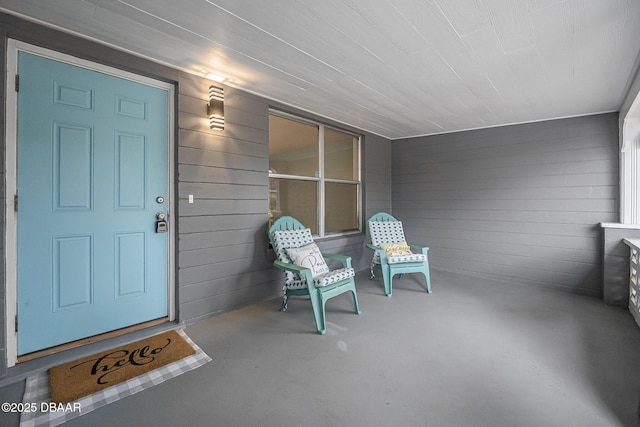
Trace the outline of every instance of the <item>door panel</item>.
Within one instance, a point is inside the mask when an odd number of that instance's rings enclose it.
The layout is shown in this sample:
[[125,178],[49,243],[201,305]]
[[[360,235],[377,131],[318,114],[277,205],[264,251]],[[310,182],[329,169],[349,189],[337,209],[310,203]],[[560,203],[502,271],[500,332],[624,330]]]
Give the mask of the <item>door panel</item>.
[[[18,59],[20,86],[18,97],[18,156],[17,169],[19,202],[18,217],[18,354],[23,354],[143,322],[167,316],[168,286],[168,235],[155,232],[155,212],[168,212],[168,91],[20,51]],[[156,196],[164,197],[163,203],[156,203]]]

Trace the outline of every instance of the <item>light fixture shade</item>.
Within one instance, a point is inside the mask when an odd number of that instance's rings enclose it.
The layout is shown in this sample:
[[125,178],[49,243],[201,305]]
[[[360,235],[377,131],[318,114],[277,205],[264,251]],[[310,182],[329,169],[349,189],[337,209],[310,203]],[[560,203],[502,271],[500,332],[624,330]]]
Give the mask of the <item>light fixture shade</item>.
[[224,130],[224,94],[223,89],[213,86],[209,86],[209,102],[207,105],[207,114],[209,117],[209,124],[211,129],[218,130]]

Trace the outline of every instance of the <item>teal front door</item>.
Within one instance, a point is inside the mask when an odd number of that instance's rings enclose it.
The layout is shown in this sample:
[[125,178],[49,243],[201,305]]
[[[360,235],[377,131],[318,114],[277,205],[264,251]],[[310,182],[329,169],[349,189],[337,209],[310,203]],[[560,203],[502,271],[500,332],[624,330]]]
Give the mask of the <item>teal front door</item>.
[[136,82],[20,51],[18,61],[19,81],[18,103],[17,194],[17,274],[18,356],[31,352],[167,316],[168,312],[168,233],[156,231],[156,213],[168,213],[168,90]]

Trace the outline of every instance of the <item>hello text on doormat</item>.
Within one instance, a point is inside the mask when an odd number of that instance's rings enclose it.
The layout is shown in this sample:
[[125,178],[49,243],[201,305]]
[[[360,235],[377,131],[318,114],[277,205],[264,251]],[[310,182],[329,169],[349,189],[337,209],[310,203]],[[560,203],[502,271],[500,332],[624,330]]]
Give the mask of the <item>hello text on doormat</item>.
[[140,375],[195,353],[195,349],[188,343],[174,330],[152,337],[51,368],[49,372],[51,397],[51,402],[62,403],[69,402]]

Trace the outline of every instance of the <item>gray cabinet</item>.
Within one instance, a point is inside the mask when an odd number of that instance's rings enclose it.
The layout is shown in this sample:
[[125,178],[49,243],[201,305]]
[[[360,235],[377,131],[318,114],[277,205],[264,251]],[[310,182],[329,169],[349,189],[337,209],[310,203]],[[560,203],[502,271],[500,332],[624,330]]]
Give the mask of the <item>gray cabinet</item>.
[[639,293],[640,287],[640,239],[624,239],[624,242],[629,246],[630,250],[629,275],[629,309],[636,322],[640,325],[640,297]]

